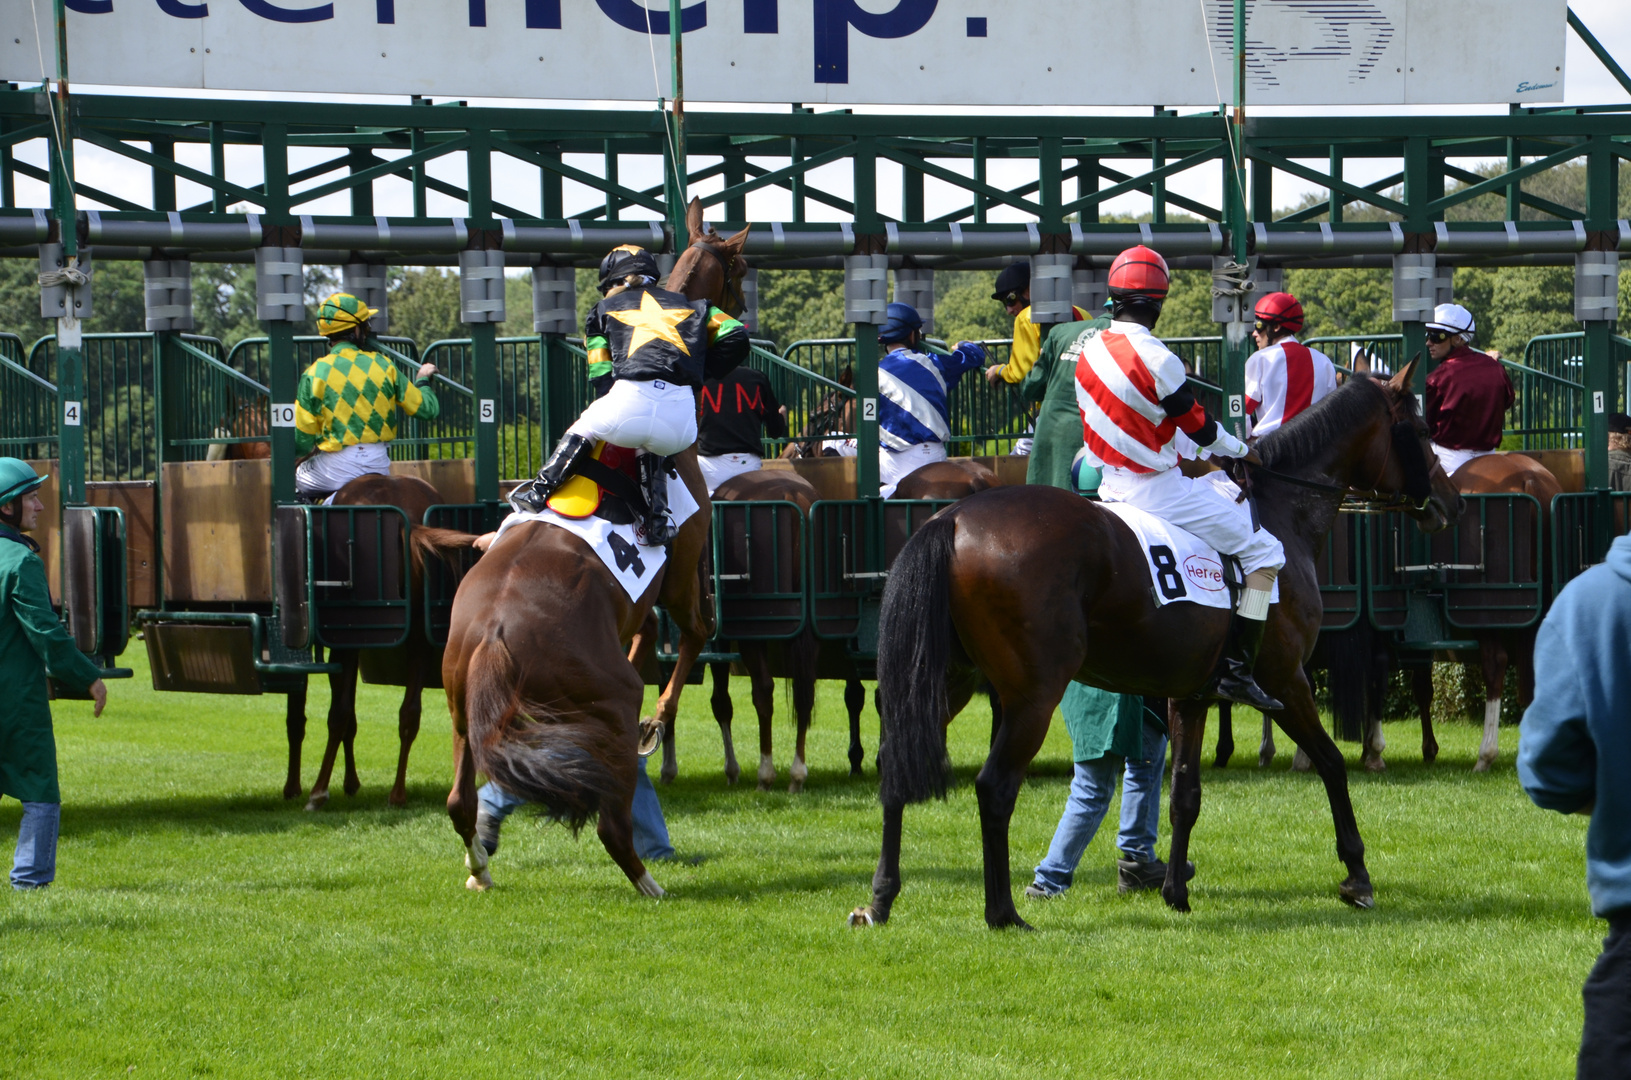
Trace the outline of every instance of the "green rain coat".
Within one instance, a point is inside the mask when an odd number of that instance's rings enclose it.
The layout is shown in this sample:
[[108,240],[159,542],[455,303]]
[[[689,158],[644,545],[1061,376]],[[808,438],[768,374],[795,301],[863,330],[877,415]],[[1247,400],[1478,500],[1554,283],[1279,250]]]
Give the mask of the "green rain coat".
[[47,674],[83,691],[102,676],[98,667],[77,650],[70,635],[51,608],[44,563],[16,531],[0,523],[0,685],[7,700],[0,712],[0,794],[25,802],[60,803],[55,746],[49,702]]
[[[1037,361],[1018,386],[1022,399],[1041,402],[1027,473],[1027,482],[1072,490],[1070,471],[1074,457],[1084,442],[1081,416],[1077,402],[1073,364],[1062,359],[1085,331],[1108,329],[1110,319],[1055,324],[1044,336]],[[1137,758],[1143,753],[1144,702],[1138,696],[1116,694],[1074,681],[1069,684],[1060,706],[1073,746],[1073,760],[1090,761],[1112,754]]]

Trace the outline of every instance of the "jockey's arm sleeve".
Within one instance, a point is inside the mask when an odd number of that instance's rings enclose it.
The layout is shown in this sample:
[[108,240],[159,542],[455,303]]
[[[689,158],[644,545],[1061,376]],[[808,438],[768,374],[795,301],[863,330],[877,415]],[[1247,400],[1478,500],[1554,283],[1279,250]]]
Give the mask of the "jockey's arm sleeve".
[[1035,364],[1040,354],[1041,330],[1029,317],[1030,308],[1025,308],[1015,320],[1008,363],[1000,371],[1001,379],[1010,384],[1018,384],[1025,378]]
[[431,378],[421,381],[409,382],[408,377],[399,370],[398,375],[402,406],[405,413],[423,420],[434,420],[439,414],[439,400],[433,388]]
[[977,343],[966,341],[960,343],[947,355],[936,357],[947,377],[948,387],[968,371],[975,370],[983,367],[988,357],[985,349]]
[[763,401],[764,399],[765,410],[762,420],[765,433],[772,438],[785,438],[788,434],[786,420],[780,411],[781,406],[767,380],[765,382]]
[[295,408],[295,450],[297,456],[305,456],[315,449],[324,436],[322,420],[324,405],[322,395],[317,391],[313,373],[309,370],[302,375],[297,388]]
[[612,359],[604,329],[604,316],[598,303],[591,310],[585,322],[584,335],[584,343],[586,352],[587,376],[590,382],[613,373]]
[[722,310],[711,306],[708,313],[708,343],[704,367],[706,378],[721,378],[736,368],[750,352],[749,336],[743,324]]
[[1214,455],[1239,457],[1248,452],[1246,445],[1227,431],[1208,415],[1186,384],[1159,402],[1163,409],[1200,448]]

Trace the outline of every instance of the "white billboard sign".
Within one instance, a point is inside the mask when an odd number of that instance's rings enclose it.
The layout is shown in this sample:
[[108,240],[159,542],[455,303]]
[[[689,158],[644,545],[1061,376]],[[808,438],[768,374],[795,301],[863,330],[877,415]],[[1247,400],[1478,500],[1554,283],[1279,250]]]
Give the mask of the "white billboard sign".
[[[1233,0],[687,0],[682,10],[687,97],[705,101],[974,106],[1212,105],[1232,98]],[[669,94],[668,12],[662,0],[66,0],[71,78],[78,83],[202,89],[650,101]],[[1247,0],[1248,102],[1277,105],[1384,105],[1561,101],[1567,0]],[[35,84],[54,71],[52,0],[0,0],[0,78]]]

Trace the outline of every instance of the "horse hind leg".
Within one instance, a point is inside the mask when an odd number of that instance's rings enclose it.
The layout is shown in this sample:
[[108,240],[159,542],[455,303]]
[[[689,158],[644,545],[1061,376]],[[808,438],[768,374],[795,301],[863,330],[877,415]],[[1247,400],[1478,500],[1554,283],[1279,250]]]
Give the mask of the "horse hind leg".
[[1047,707],[1044,711],[1035,700],[1012,707],[1004,702],[1003,723],[975,783],[980,812],[985,892],[985,917],[989,927],[1032,929],[1019,914],[1013,901],[1010,858],[1010,822],[1026,769],[1043,741],[1050,719],[1064,688],[1062,682],[1058,693],[1046,699]]
[[1167,875],[1161,890],[1164,901],[1175,911],[1189,913],[1188,884],[1184,870],[1189,859],[1189,844],[1194,826],[1198,819],[1201,802],[1200,761],[1208,708],[1206,704],[1189,699],[1169,701],[1168,726],[1171,737],[1172,775],[1169,809],[1171,832]]
[[409,649],[407,685],[399,712],[399,758],[394,782],[388,797],[389,806],[401,808],[407,805],[406,778],[409,755],[421,726],[422,706],[422,692],[426,667],[432,659],[430,648],[423,638],[415,635],[415,643]]
[[794,640],[789,649],[789,656],[792,662],[793,702],[797,723],[795,755],[790,770],[789,792],[795,794],[802,792],[808,777],[806,754],[807,733],[811,723],[815,696],[816,670],[816,656],[819,644],[807,630],[806,635]]
[[602,806],[597,827],[597,834],[608,853],[642,895],[659,900],[667,894],[655,881],[635,851],[633,843],[632,790],[628,799],[617,806]]
[[478,892],[486,891],[494,886],[489,869],[489,857],[477,834],[476,825],[478,805],[475,783],[476,769],[466,733],[460,730],[462,721],[456,716],[452,738],[452,749],[455,768],[454,782],[447,801],[447,813],[465,848],[465,866],[469,873],[465,884],[467,889]]
[[759,726],[760,762],[757,773],[757,790],[770,791],[777,775],[773,759],[774,679],[771,674],[768,656],[764,644],[756,642],[741,642],[740,647],[741,660],[750,677],[752,698]]
[[307,696],[307,680],[302,677],[298,689],[290,691],[286,698],[286,728],[288,743],[288,770],[283,796],[286,800],[298,798],[303,792],[300,776],[302,748],[307,726],[305,711]]
[[359,655],[356,650],[332,650],[330,657],[341,665],[341,671],[329,675],[331,699],[327,722],[328,737],[320,770],[311,790],[306,809],[311,812],[320,809],[327,803],[332,775],[340,747],[347,740],[348,728],[352,739],[355,733],[355,710],[349,699],[354,696],[358,672]]
[[1272,763],[1277,753],[1274,737],[1272,720],[1265,714],[1262,718],[1262,735],[1260,744],[1259,763],[1259,768],[1268,768]]
[[1487,637],[1481,643],[1481,657],[1486,693],[1483,734],[1477,759],[1473,768],[1477,772],[1487,771],[1497,758],[1499,750],[1498,733],[1507,662],[1506,652],[1499,641]]
[[728,784],[734,785],[739,779],[740,769],[734,748],[732,725],[734,708],[729,689],[730,667],[729,662],[715,662],[710,665],[714,687],[710,701],[714,716],[720,728],[725,760],[725,776]]
[[1439,747],[1434,734],[1432,716],[1433,697],[1432,668],[1430,664],[1415,668],[1412,674],[1412,695],[1420,718],[1422,729],[1422,754],[1424,764],[1433,764],[1439,752]]
[[852,678],[845,681],[844,700],[849,722],[849,730],[850,738],[848,752],[851,777],[859,777],[863,774],[864,750],[861,742],[860,729],[860,720],[865,704],[865,690],[859,679]]
[[1218,706],[1218,734],[1214,764],[1215,768],[1226,768],[1235,750],[1232,727],[1232,702],[1219,701]]

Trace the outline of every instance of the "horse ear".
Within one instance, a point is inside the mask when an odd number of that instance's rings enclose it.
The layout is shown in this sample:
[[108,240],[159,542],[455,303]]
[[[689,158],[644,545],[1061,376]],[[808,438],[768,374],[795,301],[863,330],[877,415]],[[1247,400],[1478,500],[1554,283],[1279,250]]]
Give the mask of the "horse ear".
[[1419,353],[1388,381],[1389,389],[1397,393],[1404,393],[1409,392],[1413,384],[1414,376],[1420,357]]
[[840,385],[849,388],[853,388],[854,384],[853,370],[851,365],[847,365],[841,370],[839,381]]
[[686,215],[686,223],[689,235],[689,243],[695,243],[702,239],[706,232],[703,220],[702,206],[699,198],[693,197],[687,208]]
[[724,241],[725,246],[733,257],[740,255],[745,245],[751,226],[747,226]]

